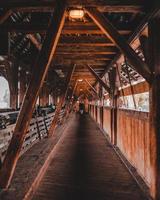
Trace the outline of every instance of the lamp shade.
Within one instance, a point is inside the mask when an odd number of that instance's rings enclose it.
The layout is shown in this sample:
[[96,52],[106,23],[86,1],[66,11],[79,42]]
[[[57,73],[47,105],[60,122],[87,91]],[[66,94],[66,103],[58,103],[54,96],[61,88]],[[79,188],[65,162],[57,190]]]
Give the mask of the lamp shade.
[[84,17],[84,11],[81,9],[73,9],[75,10],[70,10],[69,12],[69,16],[74,19],[80,19]]

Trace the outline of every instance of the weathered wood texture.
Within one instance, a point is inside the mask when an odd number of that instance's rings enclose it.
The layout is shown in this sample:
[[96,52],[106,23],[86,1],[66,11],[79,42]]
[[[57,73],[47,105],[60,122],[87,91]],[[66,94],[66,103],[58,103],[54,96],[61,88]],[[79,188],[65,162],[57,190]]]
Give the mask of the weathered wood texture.
[[[118,147],[123,154],[129,161],[131,165],[135,167],[137,171],[145,181],[149,188],[151,188],[154,177],[152,177],[152,172],[150,164],[150,145],[149,124],[149,113],[135,111],[127,110],[122,110],[118,109],[117,114],[117,136],[116,140],[117,144]],[[103,107],[103,129],[111,141],[112,135],[111,120],[111,116],[112,108],[108,107]],[[100,124],[101,124],[100,119],[100,113],[99,113],[95,114],[95,110],[99,111],[100,112],[100,109],[93,105],[90,105],[90,114],[93,119]]]
[[31,81],[27,90],[22,106],[20,113],[18,117],[13,136],[11,142],[7,151],[6,157],[3,163],[2,167],[0,171],[0,186],[1,188],[5,188],[9,186],[12,177],[16,166],[23,143],[32,115],[34,108],[40,89],[43,84],[46,75],[55,51],[63,26],[65,18],[65,1],[60,2],[62,3],[58,3],[53,15],[52,19],[50,22],[47,34],[45,39],[41,50],[36,63],[35,64],[34,68],[34,72],[32,76]]
[[128,110],[118,110],[118,116],[117,121],[118,125],[117,136],[117,145],[120,149],[122,152],[130,162],[137,170],[139,173],[144,179],[149,186],[151,186],[151,179],[152,179],[150,171],[150,150],[149,145],[150,141],[149,130],[149,115],[150,114],[141,112]]
[[[44,173],[47,166],[46,166],[49,161],[49,157],[53,154],[52,151],[54,151],[59,140],[61,136],[65,131],[67,128],[68,121],[67,122],[56,128],[56,133],[53,137],[49,138],[45,138],[44,140],[38,140],[38,142],[27,151],[19,158],[13,178],[10,185],[9,190],[0,191],[0,199],[3,200],[19,200],[26,199],[26,198],[32,189],[33,192],[35,188],[35,181],[37,184],[36,180],[40,177],[41,173]],[[70,116],[68,120],[70,120],[71,120],[72,116]]]

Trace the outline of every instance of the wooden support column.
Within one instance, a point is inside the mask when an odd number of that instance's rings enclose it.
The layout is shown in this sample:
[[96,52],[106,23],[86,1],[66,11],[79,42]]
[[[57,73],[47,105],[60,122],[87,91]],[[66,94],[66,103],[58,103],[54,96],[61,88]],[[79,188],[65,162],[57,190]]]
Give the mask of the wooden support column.
[[45,83],[41,89],[39,97],[40,99],[40,106],[44,106],[44,107],[48,105],[49,103],[49,90],[47,84]]
[[26,90],[26,74],[25,70],[21,70],[20,72],[20,76],[19,79],[20,83],[19,98],[19,105],[22,105],[22,103]]
[[147,36],[141,35],[139,39],[140,40],[141,48],[143,52],[146,63],[149,64],[149,56],[150,58],[149,53],[149,40]]
[[69,84],[75,69],[75,65],[74,65],[71,70],[68,74],[64,90],[59,102],[57,107],[55,113],[54,117],[49,129],[48,134],[49,137],[53,135],[54,133],[54,131],[56,127],[58,120],[60,112],[62,109],[62,107],[64,103],[68,92],[69,86]]
[[67,118],[69,114],[73,107],[74,98],[74,94],[77,87],[78,81],[76,81],[76,82],[73,89],[71,96],[70,103],[69,101],[68,105],[66,109],[66,118]]
[[153,73],[153,81],[151,85],[150,83],[150,119],[149,117],[150,125],[150,164],[151,190],[151,194],[154,199],[159,200],[160,200],[160,36],[159,38],[160,32],[160,17],[158,17],[154,19],[149,23],[149,41],[150,62],[151,69]]
[[0,187],[3,188],[7,188],[9,185],[15,169],[20,153],[23,143],[32,115],[40,89],[42,86],[46,76],[49,67],[53,58],[58,41],[64,24],[65,18],[65,8],[66,4],[65,1],[61,0],[62,1],[57,1],[57,3],[54,11],[53,16],[49,24],[49,27],[45,38],[43,44],[42,48],[40,52],[33,68],[34,69],[30,83],[27,89],[23,103],[20,111],[11,141],[7,151],[7,153],[1,168],[0,171]]
[[93,8],[87,8],[86,11],[89,16],[90,16],[95,23],[111,41],[117,45],[117,46],[127,58],[132,66],[136,69],[139,74],[142,75],[149,83],[151,80],[151,72],[147,64],[144,62],[142,60],[135,52],[131,47],[125,40],[118,32],[114,26],[112,25],[108,19],[104,17],[104,15],[100,13],[97,9]]
[[116,145],[117,143],[117,97],[118,99],[117,95],[116,80],[117,75],[115,66],[109,73],[109,79],[111,91],[110,96],[112,100],[112,104],[111,117],[111,140],[112,144]]
[[108,93],[110,93],[110,89],[107,85],[97,74],[91,67],[92,66],[86,65],[89,70],[96,79],[105,89]]

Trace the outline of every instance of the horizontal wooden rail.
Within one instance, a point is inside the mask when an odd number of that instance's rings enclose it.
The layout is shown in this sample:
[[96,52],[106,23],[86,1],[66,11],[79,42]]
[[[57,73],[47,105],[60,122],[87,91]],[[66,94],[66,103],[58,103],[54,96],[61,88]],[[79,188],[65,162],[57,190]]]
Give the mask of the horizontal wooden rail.
[[[149,141],[150,143],[149,124],[149,113],[147,112],[138,111],[125,109],[118,109],[117,114],[117,146],[120,150],[121,152],[130,163],[137,171],[138,173],[143,179],[149,187],[151,187],[151,183],[152,177],[151,178],[150,153],[150,148]],[[102,126],[101,126],[108,137],[111,141],[112,131],[111,122],[112,111],[112,107],[103,107],[103,112],[100,113],[100,107],[95,105],[90,104],[89,107],[89,112],[91,116],[98,124],[99,125],[104,125]]]
[[[54,113],[50,113],[45,116],[36,117],[31,120],[29,128],[27,132],[23,146],[21,151],[21,155],[25,152],[41,139],[42,139],[47,136],[47,132],[54,116]],[[1,162],[2,162],[4,158],[9,144],[12,137],[13,132],[15,125],[15,124],[11,125],[10,125],[5,129],[0,130],[0,158]]]

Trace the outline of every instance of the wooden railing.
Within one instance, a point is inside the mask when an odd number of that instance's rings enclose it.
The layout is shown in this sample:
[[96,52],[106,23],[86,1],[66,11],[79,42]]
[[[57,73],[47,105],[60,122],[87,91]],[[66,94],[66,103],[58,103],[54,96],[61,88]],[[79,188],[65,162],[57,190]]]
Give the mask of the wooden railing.
[[151,181],[150,172],[150,147],[149,140],[150,142],[149,127],[149,113],[145,112],[136,111],[119,109],[118,111],[117,126],[118,126],[117,133],[117,145],[124,155],[137,170],[139,173],[144,179],[149,186],[150,184],[150,179]]
[[[149,127],[149,113],[145,112],[130,110],[122,109],[118,109],[117,114],[117,146],[130,163],[137,169],[138,173],[142,176],[146,183],[150,186],[151,180],[151,178],[152,180],[150,168],[151,170],[150,163],[150,147],[149,140],[150,142]],[[89,112],[92,118],[99,124],[103,124],[103,129],[105,132],[109,137],[110,140],[111,138],[112,133],[111,126],[112,121],[111,123],[112,108],[110,107],[103,107],[103,118],[100,118],[100,113],[95,113],[95,111],[100,112],[100,108],[94,105],[90,105],[89,110]],[[101,123],[100,120],[104,120]]]
[[[37,142],[47,136],[48,130],[54,115],[54,113],[51,113],[44,116],[32,118],[31,122],[24,141],[21,153],[22,154],[30,148]],[[0,130],[0,155],[1,163],[3,160],[12,136],[15,125],[15,124],[11,125],[10,125],[5,129]],[[60,120],[61,118],[63,116],[60,116]]]
[[103,110],[103,127],[104,131],[108,134],[109,138],[111,138],[111,109],[113,108],[108,107],[104,107]]

